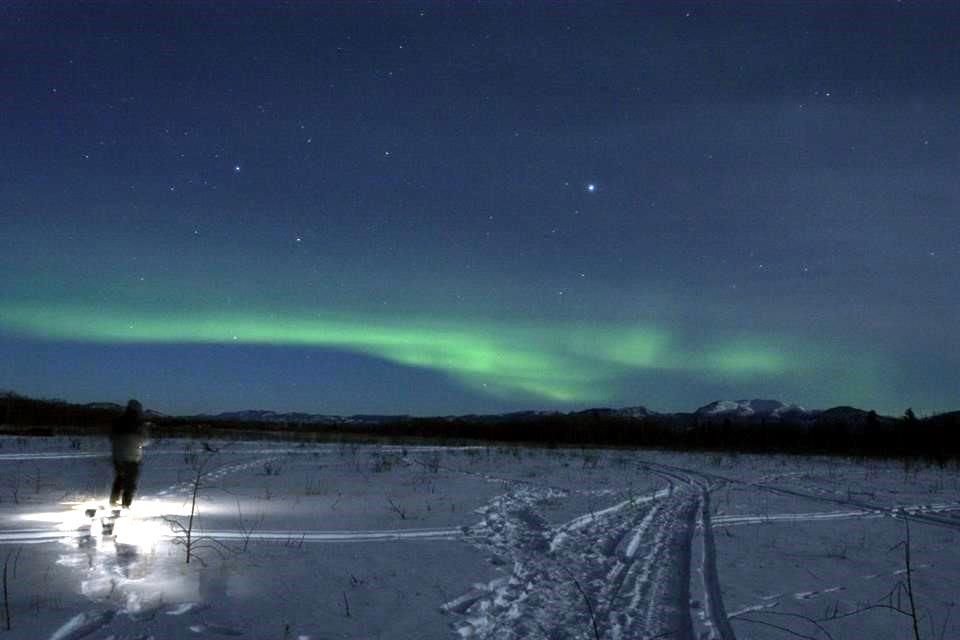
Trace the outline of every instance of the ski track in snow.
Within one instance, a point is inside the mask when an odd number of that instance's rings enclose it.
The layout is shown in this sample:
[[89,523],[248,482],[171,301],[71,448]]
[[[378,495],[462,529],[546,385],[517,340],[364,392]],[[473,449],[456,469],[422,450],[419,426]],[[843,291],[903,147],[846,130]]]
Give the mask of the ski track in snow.
[[466,539],[491,557],[493,562],[509,569],[509,576],[474,586],[473,590],[443,605],[444,610],[461,616],[453,627],[462,638],[520,639],[603,638],[626,640],[667,636],[682,640],[704,639],[733,640],[716,576],[708,500],[712,484],[694,474],[672,470],[652,470],[667,481],[668,487],[651,494],[633,498],[554,526],[548,525],[537,510],[544,501],[564,497],[553,489],[523,486],[496,498],[479,511],[484,520],[467,531]]
[[[300,530],[246,531],[239,530],[202,530],[203,537],[221,540],[238,540],[309,543],[389,542],[408,540],[458,540],[464,537],[463,528],[456,527],[448,528],[350,531],[341,530],[323,531]],[[22,530],[0,531],[0,544],[40,544],[82,538],[90,534],[84,531],[66,532],[50,529],[40,531]],[[177,539],[179,534],[168,532],[163,537],[169,540]]]
[[[466,538],[470,527],[449,527],[432,529],[360,530],[280,530],[245,532],[239,529],[203,531],[205,536],[220,539],[244,539],[269,541],[348,542],[392,541],[405,539],[446,540]],[[896,517],[902,514],[936,514],[960,511],[960,503],[941,503],[937,504],[904,506],[887,509],[771,514],[720,515],[712,517],[712,528],[782,523],[815,522],[845,519]],[[0,544],[42,544],[85,535],[85,531],[67,532],[55,528],[20,528],[0,531]],[[596,518],[626,507],[638,507],[646,502],[661,498],[668,494],[667,489],[652,495],[624,501],[604,510],[585,514],[564,525],[555,527],[555,533],[550,542],[552,552],[569,537],[569,532],[578,530]]]
[[[906,506],[887,506],[874,503],[854,496],[859,494],[842,493],[821,488],[789,488],[766,484],[771,476],[752,481],[734,478],[714,473],[696,472],[703,479],[719,483],[729,483],[749,486],[759,490],[790,497],[796,497],[841,505],[848,508],[854,507],[867,512],[885,513],[900,518],[907,518],[917,522],[960,530],[960,520],[939,517],[939,513],[955,510],[960,506],[945,505],[939,509],[928,508],[932,505]],[[642,465],[658,472],[674,473],[688,471],[672,465],[641,460]]]
[[[834,586],[813,590],[790,593],[776,593],[761,597],[762,602],[741,607],[729,613],[727,617],[731,619],[752,612],[775,608],[779,606],[784,599],[802,600],[811,600],[848,590],[846,586],[834,585]],[[859,576],[859,580],[869,581],[882,577],[896,577],[906,573],[906,569],[899,569],[879,574],[871,574]],[[916,572],[931,566],[926,564],[911,566],[911,572]]]
[[[235,473],[262,466],[281,457],[276,455],[267,457],[261,457],[250,461],[220,466],[210,470],[201,474],[201,479],[208,480],[215,480],[220,479],[229,474]],[[189,494],[193,491],[194,483],[193,479],[176,483],[156,493],[157,497],[165,497],[171,494]]]
[[0,454],[0,462],[16,461],[55,460],[68,459],[97,458],[104,458],[109,457],[110,453],[92,452],[43,452],[29,453],[26,452],[22,453],[14,453]]

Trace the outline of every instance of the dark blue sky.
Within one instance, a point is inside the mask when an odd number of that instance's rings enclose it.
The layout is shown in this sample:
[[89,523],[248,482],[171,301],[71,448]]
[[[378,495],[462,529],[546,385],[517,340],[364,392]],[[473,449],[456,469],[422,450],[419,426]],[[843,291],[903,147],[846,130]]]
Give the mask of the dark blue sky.
[[335,413],[382,412],[439,413],[640,404],[663,410],[690,409],[720,397],[772,396],[812,407],[852,403],[891,412],[954,408],[960,395],[957,276],[960,272],[960,6],[946,2],[863,3],[157,3],[5,3],[0,17],[0,388],[79,401],[122,400],[134,394],[161,412],[198,412],[254,407]]

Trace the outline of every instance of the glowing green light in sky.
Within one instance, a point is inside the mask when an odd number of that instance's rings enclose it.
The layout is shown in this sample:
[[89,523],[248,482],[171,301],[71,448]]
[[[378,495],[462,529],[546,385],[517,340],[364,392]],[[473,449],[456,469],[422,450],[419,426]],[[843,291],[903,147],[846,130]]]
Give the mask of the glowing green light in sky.
[[733,374],[755,374],[760,373],[775,374],[783,371],[787,366],[787,360],[783,353],[761,346],[755,346],[729,345],[709,353],[705,359],[704,365],[709,368]]
[[788,357],[767,346],[722,345],[710,350],[683,349],[666,332],[648,327],[519,326],[494,323],[407,318],[386,319],[329,314],[301,315],[285,313],[159,312],[95,310],[85,307],[21,307],[0,308],[0,327],[42,338],[113,343],[230,343],[327,347],[368,355],[403,365],[443,372],[471,387],[499,396],[526,394],[563,402],[602,400],[610,396],[618,378],[640,370],[681,370],[704,374],[777,375],[784,371]]

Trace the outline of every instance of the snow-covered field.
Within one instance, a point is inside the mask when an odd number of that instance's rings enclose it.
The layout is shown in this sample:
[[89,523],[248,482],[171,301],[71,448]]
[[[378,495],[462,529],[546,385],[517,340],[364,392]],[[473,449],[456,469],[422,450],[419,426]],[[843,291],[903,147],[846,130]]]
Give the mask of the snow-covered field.
[[148,446],[138,497],[130,511],[118,518],[114,536],[103,536],[100,514],[91,519],[83,512],[103,503],[113,477],[106,440],[0,438],[0,563],[5,565],[6,593],[0,592],[0,637],[61,640],[245,636],[258,639],[411,638],[646,638],[914,638],[914,609],[919,636],[932,639],[960,638],[960,612],[953,611],[960,594],[960,474],[954,469],[905,469],[900,463],[826,458],[482,447],[457,448],[221,442],[157,441]]

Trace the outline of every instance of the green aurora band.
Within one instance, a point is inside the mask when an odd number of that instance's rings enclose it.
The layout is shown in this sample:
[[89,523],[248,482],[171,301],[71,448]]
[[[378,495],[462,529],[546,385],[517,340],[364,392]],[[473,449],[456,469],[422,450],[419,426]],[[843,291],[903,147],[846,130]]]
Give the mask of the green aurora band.
[[[681,371],[706,376],[736,377],[775,376],[798,371],[799,350],[773,347],[762,341],[731,341],[712,348],[685,348],[664,331],[648,327],[518,326],[492,323],[408,318],[386,319],[332,314],[240,313],[174,311],[152,312],[96,309],[80,306],[37,307],[15,306],[0,309],[0,328],[36,338],[103,343],[239,344],[331,348],[372,356],[401,365],[440,371],[473,389],[501,397],[523,394],[560,402],[602,401],[612,395],[620,378],[637,371]],[[806,366],[823,366],[827,361],[805,351]]]

